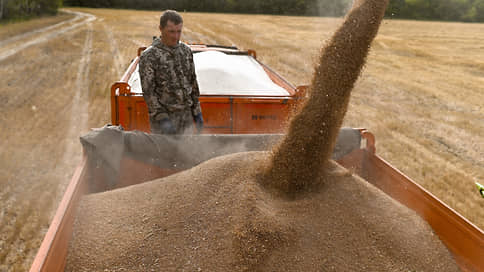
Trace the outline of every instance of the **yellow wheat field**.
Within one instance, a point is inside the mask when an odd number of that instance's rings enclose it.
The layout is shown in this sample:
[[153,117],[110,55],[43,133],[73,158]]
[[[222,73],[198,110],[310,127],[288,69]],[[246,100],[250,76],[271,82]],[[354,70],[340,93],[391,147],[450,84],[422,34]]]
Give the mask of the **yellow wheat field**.
[[[81,150],[78,137],[93,127],[100,127],[110,121],[109,86],[120,77],[140,46],[149,45],[153,36],[159,34],[157,28],[160,12],[93,9],[70,9],[84,14],[72,13],[15,24],[0,26],[0,271],[24,271],[28,270],[68,182],[81,158]],[[390,20],[384,21],[372,48],[368,62],[353,94],[345,122],[345,126],[366,127],[377,136],[377,153],[479,227],[484,230],[484,200],[479,194],[473,182],[484,182],[484,24],[445,23]],[[183,13],[185,23],[183,39],[190,42],[218,43],[256,50],[260,59],[297,86],[310,83],[314,60],[320,47],[341,22],[341,18],[329,18],[195,13]]]

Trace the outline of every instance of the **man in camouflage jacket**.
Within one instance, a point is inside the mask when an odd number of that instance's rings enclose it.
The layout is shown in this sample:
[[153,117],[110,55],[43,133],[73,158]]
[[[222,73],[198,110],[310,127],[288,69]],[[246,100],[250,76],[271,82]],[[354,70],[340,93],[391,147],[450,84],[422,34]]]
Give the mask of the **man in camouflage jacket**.
[[152,44],[148,49],[144,51],[140,58],[139,69],[143,95],[148,107],[150,123],[152,133],[171,134],[182,134],[192,129],[194,120],[199,133],[203,127],[203,120],[199,100],[199,89],[197,84],[192,52],[188,46],[180,42],[180,39],[183,23],[181,16],[175,11],[168,10],[164,12],[160,19],[160,24],[161,38],[155,38]]

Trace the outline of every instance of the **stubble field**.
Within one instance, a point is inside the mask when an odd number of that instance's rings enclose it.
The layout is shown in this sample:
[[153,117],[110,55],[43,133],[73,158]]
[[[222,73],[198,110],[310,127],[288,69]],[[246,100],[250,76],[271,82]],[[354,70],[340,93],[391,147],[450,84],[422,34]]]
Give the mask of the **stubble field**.
[[[110,121],[109,86],[120,77],[140,46],[148,46],[153,36],[159,34],[157,27],[160,12],[93,9],[68,9],[73,13],[0,27],[0,261],[0,271],[27,271],[69,180],[81,158],[81,150],[78,137],[93,127],[100,127]],[[372,48],[368,62],[353,94],[345,122],[346,126],[369,128],[377,137],[377,153],[478,226],[484,230],[484,200],[479,194],[473,182],[484,182],[484,78],[484,24],[424,22],[393,20],[384,21]],[[260,59],[297,86],[309,83],[320,45],[329,37],[342,20],[338,18],[297,17],[250,15],[183,13],[185,22],[183,39],[190,42],[218,43],[256,50]]]

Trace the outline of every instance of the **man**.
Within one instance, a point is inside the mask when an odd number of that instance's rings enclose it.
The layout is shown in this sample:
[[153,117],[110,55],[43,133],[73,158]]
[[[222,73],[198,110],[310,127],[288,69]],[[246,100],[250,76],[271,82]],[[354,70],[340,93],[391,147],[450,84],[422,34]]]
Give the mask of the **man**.
[[151,129],[152,133],[169,134],[183,134],[193,127],[194,120],[199,133],[203,127],[203,120],[199,100],[199,89],[197,84],[192,52],[190,48],[179,41],[181,35],[183,24],[183,19],[176,11],[168,10],[161,15],[159,28],[161,33],[161,38],[155,38],[151,47],[144,51],[140,58],[139,69],[143,95],[148,107]]

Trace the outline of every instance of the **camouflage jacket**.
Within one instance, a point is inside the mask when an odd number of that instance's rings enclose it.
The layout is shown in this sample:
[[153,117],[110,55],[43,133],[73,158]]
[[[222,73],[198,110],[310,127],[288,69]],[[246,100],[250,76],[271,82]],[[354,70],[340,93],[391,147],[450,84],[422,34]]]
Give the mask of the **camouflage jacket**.
[[160,38],[156,38],[148,49],[144,51],[140,58],[139,69],[143,95],[148,107],[150,119],[155,121],[167,118],[173,113],[190,109],[193,117],[201,112],[199,100],[199,90],[196,77],[192,51],[187,45],[180,43],[174,47],[169,47],[163,44]]

